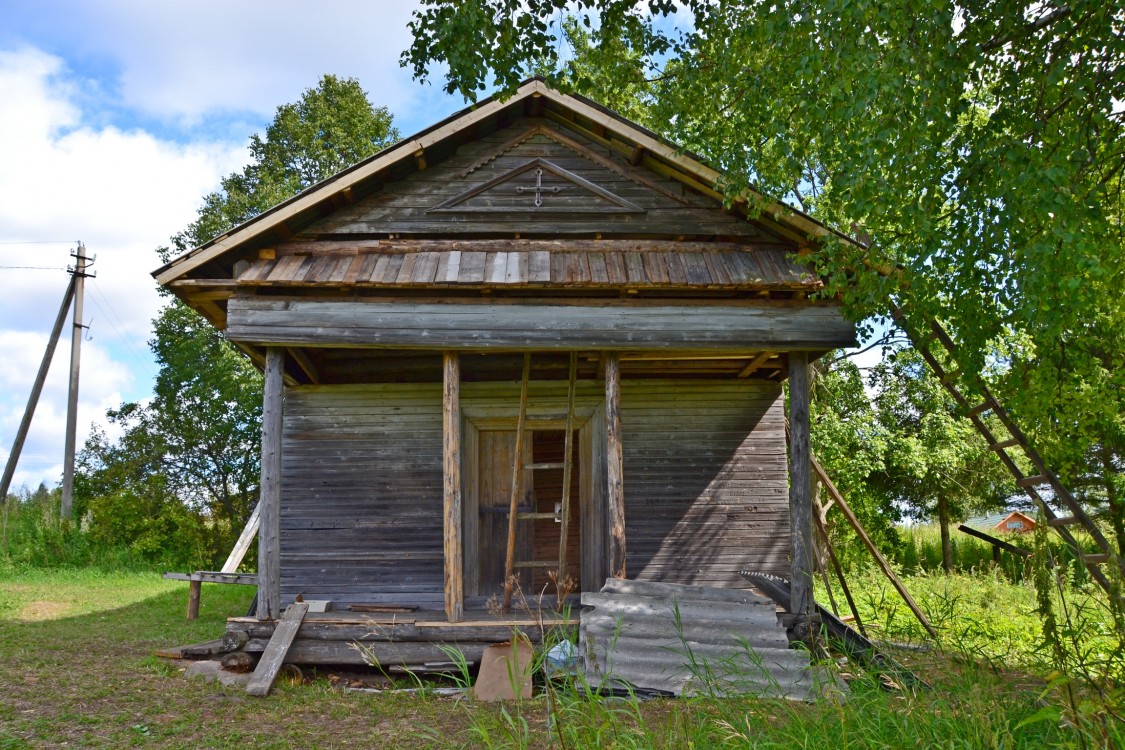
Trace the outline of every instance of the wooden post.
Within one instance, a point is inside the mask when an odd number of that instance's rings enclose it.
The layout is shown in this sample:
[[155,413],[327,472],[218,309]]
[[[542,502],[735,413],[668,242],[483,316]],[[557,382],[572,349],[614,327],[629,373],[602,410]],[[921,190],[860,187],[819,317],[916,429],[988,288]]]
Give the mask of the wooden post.
[[197,577],[193,576],[189,582],[189,596],[187,608],[187,620],[197,620],[199,615],[201,592],[201,580]]
[[258,603],[257,612],[258,619],[277,619],[280,615],[280,497],[284,351],[279,347],[268,347],[266,351],[262,424],[262,444],[259,513]]
[[76,261],[72,274],[74,281],[74,299],[67,415],[64,448],[64,469],[60,506],[62,519],[69,520],[72,514],[73,498],[74,468],[76,449],[81,345],[85,328],[83,321],[84,280],[87,275],[87,258],[84,244],[79,241],[77,250],[72,254]]
[[626,544],[623,481],[623,456],[620,411],[620,359],[616,351],[605,354],[606,419],[607,433],[607,502],[609,533],[608,555],[609,561],[609,577],[626,578]]
[[444,352],[443,359],[443,466],[444,479],[443,502],[444,534],[444,582],[445,610],[448,622],[460,622],[463,618],[464,601],[463,586],[461,449],[461,425],[459,399],[460,373],[458,353]]
[[802,641],[814,637],[811,621],[815,608],[813,593],[813,567],[815,554],[812,515],[812,499],[808,359],[807,352],[789,352],[790,489],[791,557],[791,614],[795,616],[795,633]]

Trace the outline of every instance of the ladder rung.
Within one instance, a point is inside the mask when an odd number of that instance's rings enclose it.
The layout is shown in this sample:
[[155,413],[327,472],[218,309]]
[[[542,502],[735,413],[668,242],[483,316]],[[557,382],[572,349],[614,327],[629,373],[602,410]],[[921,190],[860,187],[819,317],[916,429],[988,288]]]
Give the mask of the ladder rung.
[[1047,520],[1047,525],[1051,527],[1061,527],[1081,522],[1081,519],[1075,516],[1069,516],[1067,517],[1061,517]]
[[959,378],[961,373],[959,369],[955,368],[954,369],[945,373],[945,375],[940,378],[940,382],[944,385],[948,385],[954,383]]
[[996,403],[991,399],[984,402],[973,407],[969,410],[969,414],[975,416],[987,411],[992,410]]
[[543,512],[532,512],[528,513],[521,513],[517,514],[517,520],[545,520],[550,519],[554,520],[560,518],[556,514]]
[[1050,477],[1046,475],[1035,475],[1018,479],[1017,482],[1018,486],[1025,488],[1033,487],[1051,483]]
[[1012,447],[1016,447],[1020,445],[1020,440],[1014,438],[998,442],[991,445],[990,450],[997,451],[1005,450]]
[[1082,561],[1088,565],[1107,563],[1109,559],[1109,555],[1104,553],[1097,554],[1082,554]]
[[515,562],[515,568],[543,568],[556,567],[558,563],[557,559],[548,561],[533,561]]
[[562,462],[553,463],[537,463],[527,464],[522,467],[526,470],[540,470],[563,469],[567,466]]

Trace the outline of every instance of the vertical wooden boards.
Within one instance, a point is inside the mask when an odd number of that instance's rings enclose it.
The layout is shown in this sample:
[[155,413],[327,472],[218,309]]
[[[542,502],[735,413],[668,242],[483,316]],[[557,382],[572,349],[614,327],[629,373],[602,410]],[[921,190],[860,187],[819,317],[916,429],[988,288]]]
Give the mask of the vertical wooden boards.
[[608,555],[609,577],[626,578],[626,541],[623,455],[621,425],[621,401],[620,358],[616,352],[605,353],[606,420],[607,494],[607,509],[609,532]]
[[608,482],[606,476],[606,421],[604,404],[600,404],[579,433],[580,453],[585,470],[581,474],[579,495],[581,532],[581,591],[598,591],[608,578],[607,530],[606,511]]
[[480,432],[470,420],[462,419],[462,549],[463,593],[469,596],[477,596],[480,592],[479,548],[480,530],[479,494],[480,490],[479,453],[479,444]]
[[303,619],[309,608],[309,603],[297,602],[289,605],[277,626],[247,686],[247,693],[254,696],[264,696],[268,694],[302,623]]
[[444,534],[444,588],[446,617],[451,623],[463,620],[464,601],[462,565],[462,494],[461,461],[460,378],[459,356],[455,353],[446,352],[443,357],[443,471],[444,479],[443,502]]
[[[476,456],[478,483],[476,514],[478,518],[477,558],[466,563],[475,567],[478,588],[474,593],[485,596],[501,594],[506,578],[507,542],[509,538],[509,516],[512,487],[512,469],[517,451],[516,431],[511,429],[497,430],[488,429],[477,432],[477,452]],[[533,524],[529,521],[518,520],[514,537],[513,562],[533,559]],[[530,470],[521,470],[516,477],[515,493],[521,503],[530,495],[533,482]],[[512,572],[525,592],[530,591],[531,577],[527,569],[516,568]],[[520,451],[523,456],[532,456],[532,433],[526,430]]]
[[790,513],[792,570],[791,575],[791,611],[798,617],[798,621],[807,625],[808,619],[816,609],[813,594],[813,568],[815,553],[812,520],[812,504],[808,358],[806,352],[789,352],[790,487],[789,501]]
[[259,513],[259,577],[257,615],[262,619],[274,619],[280,615],[280,508],[282,457],[284,350],[277,347],[269,347],[266,351],[262,424],[262,444]]

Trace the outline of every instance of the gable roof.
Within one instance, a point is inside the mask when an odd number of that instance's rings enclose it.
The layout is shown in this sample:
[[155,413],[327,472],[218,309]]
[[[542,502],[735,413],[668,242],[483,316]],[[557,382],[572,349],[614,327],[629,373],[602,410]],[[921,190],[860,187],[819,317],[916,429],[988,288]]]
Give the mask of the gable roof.
[[[630,162],[644,164],[699,192],[721,199],[722,174],[664,139],[581,96],[558,93],[536,78],[523,83],[511,98],[502,101],[492,96],[342,171],[159,268],[152,274],[163,286],[179,280],[240,247],[287,238],[300,228],[353,201],[352,191],[405,163],[424,170],[427,151],[441,148],[450,141],[526,107],[536,110],[547,108],[574,122],[580,121],[591,129],[588,136],[608,142],[617,149],[631,149]],[[829,234],[850,242],[854,241],[778,201],[767,201],[759,222],[797,244]],[[630,213],[637,208],[624,198],[590,189],[563,168],[548,162],[540,168],[576,186],[584,187],[601,202],[605,213]],[[470,209],[474,194],[453,197],[437,209]],[[474,195],[485,193],[487,186],[481,186]],[[566,137],[556,133],[552,137],[557,141]]]

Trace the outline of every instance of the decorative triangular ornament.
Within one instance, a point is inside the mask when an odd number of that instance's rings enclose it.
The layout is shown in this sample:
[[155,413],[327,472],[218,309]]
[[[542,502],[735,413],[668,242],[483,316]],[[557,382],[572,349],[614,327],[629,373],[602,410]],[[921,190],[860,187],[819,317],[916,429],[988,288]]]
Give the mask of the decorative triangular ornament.
[[431,208],[429,212],[479,212],[614,213],[645,213],[644,209],[634,203],[611,192],[602,187],[543,158],[536,158]]

